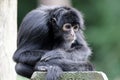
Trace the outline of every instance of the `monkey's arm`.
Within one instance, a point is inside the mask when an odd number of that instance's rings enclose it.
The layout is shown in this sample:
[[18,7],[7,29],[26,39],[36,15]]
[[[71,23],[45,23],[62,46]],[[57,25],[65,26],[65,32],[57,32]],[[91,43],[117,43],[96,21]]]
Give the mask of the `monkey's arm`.
[[64,50],[60,49],[56,49],[45,53],[40,60],[41,61],[48,61],[54,59],[61,59],[66,57],[65,52]]
[[50,60],[49,62],[50,64],[54,64],[60,66],[63,70],[64,71],[93,71],[94,70],[93,66],[90,62],[86,61],[83,61],[75,62],[71,60],[65,59],[57,59],[55,60]]
[[[53,65],[53,64],[57,65],[61,67],[63,67],[64,70],[68,69],[68,71],[77,69],[77,70],[81,69],[79,70],[83,69],[85,70],[89,69],[91,70],[93,69],[87,67],[89,66],[90,67],[91,66],[92,68],[92,64],[89,62],[88,61],[88,56],[86,59],[86,56],[83,56],[87,54],[81,52],[81,47],[79,46],[77,46],[74,48],[69,49],[71,50],[65,51],[61,49],[58,49],[47,52],[46,54],[42,56],[41,60],[38,62],[38,66],[41,64],[45,63],[45,65],[48,64]],[[68,54],[72,54],[72,59],[68,59],[70,58],[67,58],[71,56]]]
[[39,62],[37,62],[37,64],[35,66],[35,70],[40,70],[38,69],[42,67],[39,66],[47,66],[54,65],[59,66],[64,68],[64,70],[68,69],[71,70],[72,69],[75,64],[76,66],[76,63],[75,63],[71,60],[66,59],[66,57],[65,53],[66,55],[65,51],[64,51],[60,49],[58,49],[50,51],[43,55]]
[[38,62],[35,66],[35,70],[38,70],[38,72],[41,68],[41,66],[45,66],[50,67],[48,66],[55,65],[61,67],[63,71],[93,71],[94,70],[93,65],[89,62],[83,61],[79,62],[75,62],[71,60],[65,59],[52,59],[54,60],[50,60],[45,62]]

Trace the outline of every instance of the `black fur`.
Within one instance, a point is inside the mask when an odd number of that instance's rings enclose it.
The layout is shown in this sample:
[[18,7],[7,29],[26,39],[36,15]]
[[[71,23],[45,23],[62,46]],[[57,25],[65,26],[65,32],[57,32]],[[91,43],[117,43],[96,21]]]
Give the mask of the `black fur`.
[[[21,23],[19,30],[17,44],[17,49],[13,56],[13,58],[16,63],[16,72],[20,75],[30,78],[32,74],[34,71],[38,71],[40,70],[39,67],[41,66],[45,66],[47,67],[47,71],[46,80],[58,80],[63,71],[90,71],[94,70],[93,66],[90,64],[88,59],[91,54],[91,51],[89,47],[88,47],[83,35],[84,24],[82,16],[80,12],[73,8],[63,7],[40,7],[28,13]],[[61,29],[62,27],[65,23],[71,23],[72,25],[77,24],[81,25],[80,26],[80,30],[75,33],[77,38],[73,44],[71,44],[70,48],[66,49],[63,49],[64,46],[60,47],[60,44],[62,44],[65,42],[62,35]],[[55,21],[54,22],[54,17],[57,20]]]

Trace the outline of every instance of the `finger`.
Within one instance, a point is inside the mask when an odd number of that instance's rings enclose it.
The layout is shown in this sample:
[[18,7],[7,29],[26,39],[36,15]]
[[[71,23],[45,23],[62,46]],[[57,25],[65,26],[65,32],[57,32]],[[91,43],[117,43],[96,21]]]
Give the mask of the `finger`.
[[48,67],[46,66],[38,66],[38,70],[41,71],[47,71]]

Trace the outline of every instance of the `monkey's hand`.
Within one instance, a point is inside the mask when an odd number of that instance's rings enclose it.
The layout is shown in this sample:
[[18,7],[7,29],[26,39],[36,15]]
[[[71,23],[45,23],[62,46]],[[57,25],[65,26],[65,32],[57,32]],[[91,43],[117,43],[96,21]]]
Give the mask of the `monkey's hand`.
[[44,62],[37,62],[34,68],[36,71],[44,71],[42,72],[46,71],[47,71],[47,70],[49,66],[49,65]]
[[58,66],[53,64],[51,66],[49,63],[45,62],[37,62],[37,64],[35,66],[35,70],[40,71],[46,71],[47,72],[46,75],[45,80],[59,80],[60,77],[63,71],[62,71],[61,67]]
[[61,49],[55,49],[57,50],[53,50],[48,52],[44,55],[42,57],[40,61],[47,61],[53,59],[61,59],[65,57],[64,53],[65,55],[65,52]]
[[46,72],[48,68],[47,66],[38,66],[38,69],[37,70],[41,71]]

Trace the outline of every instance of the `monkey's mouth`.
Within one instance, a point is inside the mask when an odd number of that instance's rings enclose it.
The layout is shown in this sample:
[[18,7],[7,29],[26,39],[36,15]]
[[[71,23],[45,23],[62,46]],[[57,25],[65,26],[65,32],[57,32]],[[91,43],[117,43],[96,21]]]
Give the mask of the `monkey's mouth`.
[[67,41],[71,41],[71,42],[75,40],[75,38],[71,36],[66,36],[65,39]]

